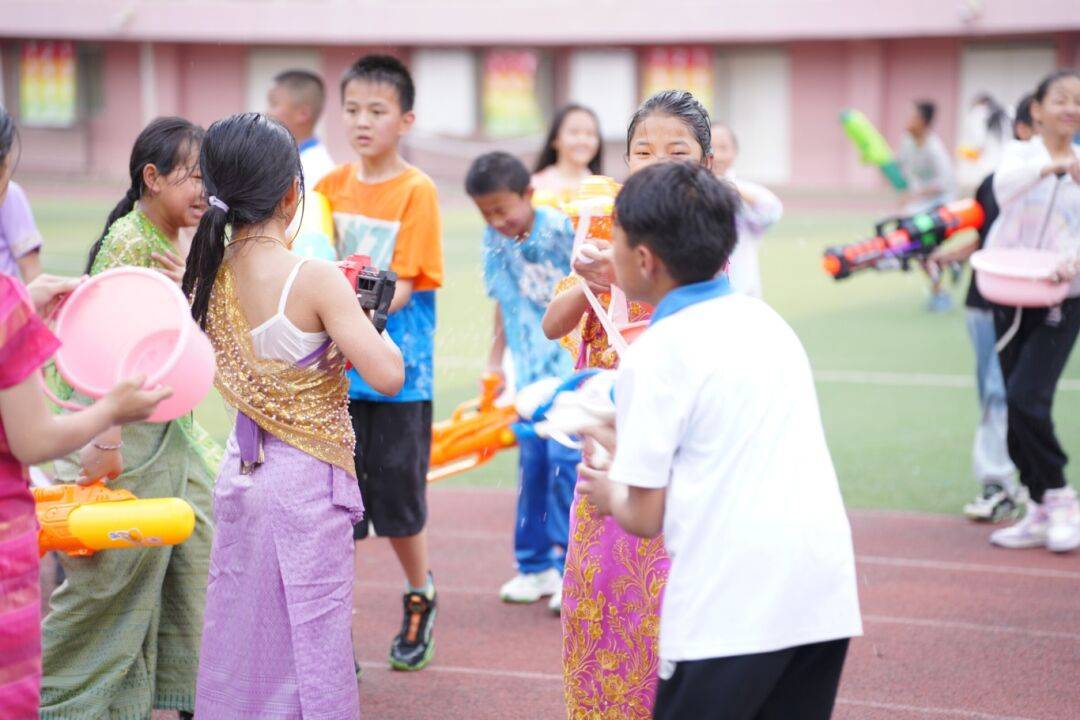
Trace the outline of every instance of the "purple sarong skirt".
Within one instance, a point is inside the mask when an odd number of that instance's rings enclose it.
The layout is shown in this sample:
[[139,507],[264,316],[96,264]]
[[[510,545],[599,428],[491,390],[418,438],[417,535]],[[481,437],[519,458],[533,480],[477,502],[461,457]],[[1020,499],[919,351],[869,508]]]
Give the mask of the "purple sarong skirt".
[[363,514],[357,481],[342,470],[266,434],[263,439],[264,462],[250,474],[241,474],[240,451],[234,431],[216,485],[214,503],[216,528],[212,549],[194,714],[201,720],[357,720],[360,716],[351,632],[354,576],[354,550],[352,526]]

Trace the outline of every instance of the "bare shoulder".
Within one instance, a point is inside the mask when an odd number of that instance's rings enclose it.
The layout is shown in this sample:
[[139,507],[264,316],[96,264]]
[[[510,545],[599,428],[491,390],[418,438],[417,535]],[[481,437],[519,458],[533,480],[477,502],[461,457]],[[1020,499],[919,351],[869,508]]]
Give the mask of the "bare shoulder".
[[335,295],[349,292],[349,286],[343,272],[334,262],[318,259],[309,259],[305,263],[296,280],[296,288],[302,293],[311,297],[324,296],[331,293]]

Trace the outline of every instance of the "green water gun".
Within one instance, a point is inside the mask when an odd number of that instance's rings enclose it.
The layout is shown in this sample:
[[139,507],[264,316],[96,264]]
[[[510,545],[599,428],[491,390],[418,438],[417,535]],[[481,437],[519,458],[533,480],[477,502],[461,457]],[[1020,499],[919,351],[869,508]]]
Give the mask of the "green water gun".
[[865,164],[877,166],[897,191],[907,190],[907,182],[891,149],[887,142],[877,129],[865,115],[857,110],[849,109],[841,112],[840,121],[845,132],[855,145],[859,152],[861,161]]

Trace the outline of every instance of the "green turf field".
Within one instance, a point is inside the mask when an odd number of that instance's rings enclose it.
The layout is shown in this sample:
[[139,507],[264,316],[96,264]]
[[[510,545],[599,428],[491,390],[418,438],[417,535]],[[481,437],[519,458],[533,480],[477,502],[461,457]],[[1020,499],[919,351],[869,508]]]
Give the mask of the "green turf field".
[[[970,450],[977,410],[974,387],[971,383],[973,360],[965,331],[962,306],[964,283],[954,292],[958,308],[944,316],[925,313],[926,281],[919,273],[868,274],[836,284],[820,270],[820,250],[827,244],[854,240],[870,231],[873,217],[865,214],[821,211],[790,213],[769,235],[761,253],[766,299],[790,322],[804,342],[820,381],[818,387],[829,442],[848,505],[954,513],[976,490],[970,471]],[[436,417],[445,417],[457,403],[474,395],[491,333],[491,305],[482,292],[479,264],[480,217],[470,207],[448,208],[445,219],[446,284],[439,294],[436,369]],[[43,261],[48,272],[81,272],[87,246],[98,233],[110,206],[98,201],[39,199],[33,205],[47,243]],[[1075,354],[1066,373],[1066,388],[1059,392],[1055,415],[1066,450],[1080,457],[1080,353]],[[515,458],[508,451],[491,464],[449,482],[513,487],[516,482]],[[227,434],[229,421],[223,407],[214,399],[200,409],[199,418],[218,438]],[[1069,476],[1079,479],[1074,465]]]

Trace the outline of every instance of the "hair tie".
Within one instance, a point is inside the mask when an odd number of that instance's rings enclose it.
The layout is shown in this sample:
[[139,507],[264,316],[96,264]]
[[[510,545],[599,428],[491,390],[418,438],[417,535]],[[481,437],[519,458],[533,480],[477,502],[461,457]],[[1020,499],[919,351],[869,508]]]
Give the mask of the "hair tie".
[[211,194],[208,199],[208,204],[219,209],[226,213],[230,212],[229,211],[229,206],[223,201],[217,197]]

